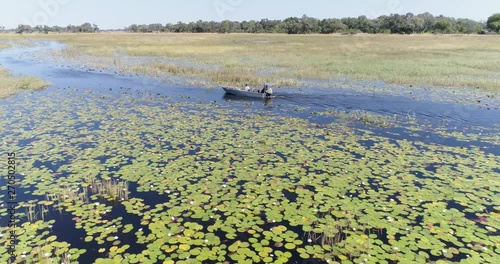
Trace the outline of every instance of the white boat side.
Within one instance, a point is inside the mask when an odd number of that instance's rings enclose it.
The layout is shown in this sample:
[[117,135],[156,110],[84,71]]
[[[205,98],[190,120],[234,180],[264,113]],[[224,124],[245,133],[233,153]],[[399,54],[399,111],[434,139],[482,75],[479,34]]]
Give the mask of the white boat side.
[[222,87],[225,92],[229,94],[240,96],[250,97],[257,98],[273,98],[276,96],[266,96],[266,94],[264,93],[259,93],[256,91],[246,91],[241,89],[237,87]]

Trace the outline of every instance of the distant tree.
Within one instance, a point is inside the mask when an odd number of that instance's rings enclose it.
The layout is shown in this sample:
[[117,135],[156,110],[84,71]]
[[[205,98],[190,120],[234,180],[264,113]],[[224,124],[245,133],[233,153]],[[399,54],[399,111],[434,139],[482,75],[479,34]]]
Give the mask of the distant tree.
[[230,21],[229,24],[229,33],[242,32],[240,22],[236,21]]
[[425,22],[424,18],[417,16],[413,16],[409,18],[408,19],[408,23],[413,34],[414,33],[421,33],[425,31]]
[[298,17],[290,17],[286,19],[281,23],[280,22],[280,26],[284,31],[285,33],[290,34],[301,34],[303,33],[302,28],[302,24]]
[[134,24],[130,25],[127,29],[126,27],[126,31],[133,32],[138,32],[139,30],[138,31],[138,26],[137,24]]
[[52,29],[53,32],[57,32],[60,33],[64,31],[64,28],[59,26],[53,26]]
[[195,23],[193,23],[192,30],[193,33],[206,33],[211,32],[210,25],[208,22],[205,22],[201,20],[199,20]]
[[367,16],[359,16],[357,19],[357,26],[360,31],[366,33],[376,33],[376,26],[374,22],[366,17]]
[[38,25],[34,27],[34,31],[37,32],[41,33],[42,31],[43,33],[43,26],[42,25]]
[[85,23],[80,26],[78,31],[81,32],[87,33],[94,32],[94,30],[93,26],[89,23],[87,23],[89,22]]
[[[195,22],[170,24],[163,25],[159,24],[140,25],[134,24],[124,30],[131,32],[173,32],[206,33],[232,33],[236,32],[255,33],[275,33],[304,34],[317,33],[328,34],[336,32],[343,32],[356,33],[360,32],[371,33],[409,34],[430,32],[449,33],[464,33],[468,34],[472,33],[481,32],[485,28],[485,24],[468,19],[457,19],[449,17],[439,16],[436,17],[429,13],[425,13],[417,15],[410,13],[405,14],[392,14],[388,16],[381,16],[377,18],[370,19],[365,16],[353,17],[349,17],[338,19],[323,19],[321,20],[305,15],[301,17],[290,17],[283,20],[276,20],[262,19],[259,21],[241,21],[243,22],[225,20],[221,22],[199,20]],[[94,23],[91,30],[86,24],[75,28],[68,26],[67,32],[94,32],[100,30]],[[495,28],[491,31],[500,31],[494,26],[498,19],[492,17],[490,23]]]
[[226,20],[224,21],[222,21],[219,27],[217,32],[220,33],[230,33],[230,21]]
[[409,34],[414,33],[414,29],[413,29],[411,24],[410,21],[413,17],[413,14],[409,13],[405,15],[393,14],[389,16],[384,16],[380,17],[381,21],[381,26],[384,31],[387,30],[391,33],[396,34]]
[[321,21],[320,26],[321,24],[321,29],[320,33],[327,34],[346,31],[348,28],[345,24],[344,25],[340,19],[325,19]]
[[435,31],[441,33],[448,34],[453,32],[453,24],[451,19],[450,18],[446,18],[442,17],[444,18],[440,18],[434,26]]
[[458,19],[456,22],[456,30],[460,33],[467,34],[471,34],[480,33],[484,28],[484,24],[473,20],[467,19]]
[[260,23],[256,22],[255,25],[254,32],[250,32],[253,33],[261,33],[265,32],[264,28],[263,27]]
[[173,26],[173,28],[174,32],[181,33],[185,33],[192,32],[192,25],[187,24],[180,22],[177,23],[177,24]]
[[249,33],[255,33],[256,22],[254,21],[242,21],[240,25],[240,29],[244,32]]
[[278,33],[279,29],[280,31],[280,26],[282,22],[283,21],[278,20],[274,20],[262,19],[259,23],[262,27],[265,32],[270,33]]
[[49,34],[47,33],[51,32],[55,30],[53,28],[46,25],[44,25],[42,29],[42,32],[45,34]]
[[320,31],[319,20],[315,19],[317,18],[308,17],[308,16],[304,14],[300,19],[301,27],[300,33],[302,34],[319,33]]
[[140,24],[142,25],[138,25],[138,32],[145,33],[151,32],[149,30],[149,26],[144,24]]
[[163,25],[159,23],[154,23],[156,24],[152,24],[148,25],[148,32],[157,32],[155,33],[163,32],[164,30],[164,29]]
[[433,28],[437,21],[435,17],[431,14],[427,12],[422,14],[417,15],[418,18],[423,20],[423,27],[422,32],[427,32],[431,30]]
[[357,18],[348,17],[346,18],[342,18],[341,21],[344,25],[346,25],[348,29],[355,29],[355,30],[359,29],[358,20]]
[[495,32],[500,33],[500,13],[497,13],[490,16],[487,21],[487,28],[492,31]]
[[16,33],[21,34],[25,33],[29,33],[33,32],[33,28],[29,25],[20,24],[16,29]]
[[78,26],[71,25],[71,24],[66,27],[66,32],[73,33],[77,32],[80,30],[76,27]]
[[174,32],[173,27],[174,25],[172,23],[168,23],[164,26],[165,32]]

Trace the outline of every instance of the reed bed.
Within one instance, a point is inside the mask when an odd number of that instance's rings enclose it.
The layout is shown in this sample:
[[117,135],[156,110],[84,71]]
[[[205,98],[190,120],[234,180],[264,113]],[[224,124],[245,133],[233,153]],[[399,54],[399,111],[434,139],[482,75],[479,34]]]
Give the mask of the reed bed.
[[49,83],[41,79],[35,77],[25,76],[14,76],[9,73],[9,71],[3,68],[0,68],[0,98],[4,98],[15,94],[21,91],[26,90],[37,90],[45,88],[49,85]]
[[[278,85],[291,86],[302,83],[306,79],[329,79],[337,77],[347,77],[364,80],[381,80],[389,83],[405,85],[427,85],[447,87],[468,87],[498,91],[500,84],[500,36],[458,35],[353,35],[291,35],[269,34],[172,34],[99,33],[101,34],[68,34],[30,35],[17,38],[28,39],[50,39],[66,43],[69,47],[56,55],[90,65],[103,58],[120,63],[116,65],[119,70],[156,74],[175,74],[188,77],[194,76],[207,78],[207,83],[222,84],[244,84],[259,85],[263,82],[274,82]],[[147,62],[140,65],[130,63],[130,58],[142,58]],[[162,63],[155,63],[158,58],[162,59]]]

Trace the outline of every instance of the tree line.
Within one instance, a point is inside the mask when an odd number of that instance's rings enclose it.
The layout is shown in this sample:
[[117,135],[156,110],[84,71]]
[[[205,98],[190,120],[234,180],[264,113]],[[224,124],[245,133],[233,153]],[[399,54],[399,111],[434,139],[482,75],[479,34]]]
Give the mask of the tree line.
[[179,22],[176,24],[158,24],[140,25],[134,24],[126,28],[126,31],[133,32],[177,32],[200,33],[275,33],[298,34],[319,34],[342,33],[382,33],[403,34],[426,33],[442,33],[446,34],[457,33],[469,34],[486,32],[486,24],[469,19],[457,19],[449,17],[439,16],[434,16],[429,13],[416,15],[409,13],[404,15],[394,14],[387,16],[383,16],[373,19],[369,19],[365,16],[343,18],[341,19],[318,19],[306,16],[299,17],[290,17],[283,20],[275,20],[263,19],[259,21],[224,21],[220,22],[210,21],[201,21],[187,23]]
[[64,33],[94,33],[100,31],[99,27],[95,24],[85,23],[81,25],[69,25],[65,27],[56,26],[38,25],[34,27],[28,25],[20,24],[15,30],[15,32],[20,34],[37,32],[38,33],[43,33],[47,34],[51,32]]
[[[253,20],[240,22],[226,20],[221,22],[201,20],[189,23],[179,22],[175,24],[170,23],[165,25],[160,23],[148,24],[134,24],[126,27],[124,31],[131,32],[151,33],[158,32],[199,33],[274,33],[297,34],[365,33],[407,34],[428,33],[455,34],[483,34],[491,32],[500,33],[500,13],[490,16],[486,23],[464,18],[456,18],[441,16],[435,16],[429,13],[417,14],[408,13],[403,15],[397,14],[385,15],[370,19],[365,16],[341,18],[319,19],[307,16],[297,17],[290,17],[283,20],[276,20],[262,19],[258,21]],[[96,24],[85,23],[79,26],[69,25],[65,27],[53,26],[40,26],[32,27],[28,25],[19,25],[15,32],[19,33],[29,33],[34,32],[47,33],[51,32],[70,33],[91,33],[100,31]]]

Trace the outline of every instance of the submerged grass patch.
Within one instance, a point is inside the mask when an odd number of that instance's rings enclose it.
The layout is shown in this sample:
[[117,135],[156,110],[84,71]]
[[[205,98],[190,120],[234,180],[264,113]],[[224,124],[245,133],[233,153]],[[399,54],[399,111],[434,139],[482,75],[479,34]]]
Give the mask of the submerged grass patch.
[[3,49],[11,47],[11,45],[7,43],[4,43],[0,42],[0,49]]
[[0,68],[0,98],[8,97],[19,92],[23,90],[34,90],[46,88],[49,84],[45,81],[41,79],[35,77],[23,76],[14,76],[9,73],[6,69]]
[[[57,219],[51,225],[73,226],[82,233],[76,246],[54,236],[43,220],[38,222],[43,229],[20,240],[16,262],[22,262],[22,256],[36,263],[40,254],[30,244],[34,239],[63,243],[64,247],[56,253],[52,247],[41,253],[58,261],[75,252],[97,263],[124,262],[180,263],[211,262],[291,263],[304,261],[333,262],[401,262],[424,263],[447,260],[468,263],[494,262],[499,253],[498,230],[500,226],[498,173],[499,156],[477,146],[464,147],[441,144],[422,138],[411,140],[379,136],[372,132],[336,123],[320,126],[301,119],[256,113],[249,109],[233,109],[217,104],[180,103],[170,98],[138,98],[131,95],[105,96],[95,90],[91,92],[59,93],[38,96],[36,106],[30,96],[21,96],[9,105],[0,105],[0,112],[7,113],[0,121],[0,143],[23,155],[23,162],[19,166],[19,186],[40,205],[71,215],[72,220],[64,222]],[[20,219],[20,233],[38,223],[26,216]],[[8,241],[8,237],[0,237],[0,253]],[[74,247],[97,249],[88,255]],[[5,262],[8,255],[0,254],[0,262]],[[0,207],[0,215],[6,216],[7,210]],[[0,234],[6,233],[7,228],[2,226]]]
[[[121,70],[141,71],[153,74],[174,73],[189,77],[193,75],[203,77],[212,84],[243,84],[247,82],[253,85],[259,85],[263,82],[271,82],[284,86],[293,86],[311,78],[327,80],[344,76],[365,80],[380,80],[394,84],[422,86],[429,85],[447,87],[468,87],[497,92],[500,85],[499,67],[500,36],[464,36],[414,35],[410,36],[388,35],[356,35],[352,36],[334,35],[218,34],[143,34],[121,33],[103,33],[85,35],[72,34],[32,35],[22,38],[34,38],[58,40],[68,44],[68,48],[56,54],[67,59],[73,59],[89,65],[93,64],[107,68],[112,66]],[[162,59],[162,63],[146,63],[137,69],[133,58],[140,58],[146,61]],[[182,63],[171,63],[177,61]]]

